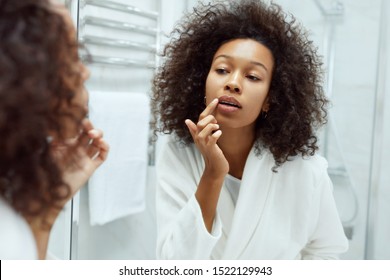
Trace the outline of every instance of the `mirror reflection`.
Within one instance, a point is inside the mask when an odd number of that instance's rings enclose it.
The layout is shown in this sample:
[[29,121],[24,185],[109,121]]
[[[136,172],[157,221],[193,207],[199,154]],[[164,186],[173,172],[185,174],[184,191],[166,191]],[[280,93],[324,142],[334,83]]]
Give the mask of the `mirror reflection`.
[[[386,216],[389,210],[390,178],[387,172],[390,136],[389,123],[390,102],[384,91],[390,86],[385,76],[388,63],[389,31],[385,27],[390,8],[386,1],[342,0],[203,1],[187,0],[117,0],[111,1],[63,0],[49,2],[67,8],[66,17],[73,29],[71,39],[80,43],[78,68],[88,94],[79,86],[71,112],[76,116],[77,129],[95,141],[79,141],[86,144],[88,157],[94,164],[87,176],[70,184],[71,194],[62,201],[50,234],[46,236],[47,250],[38,245],[35,257],[60,259],[287,259],[390,259],[390,245],[386,242],[390,233],[390,224]],[[23,209],[16,208],[19,198],[10,199],[9,171],[0,175],[1,207],[20,214],[27,229],[31,224]],[[67,161],[57,160],[56,167],[69,166]],[[91,142],[100,143],[100,138],[104,139],[97,152]],[[36,244],[36,232],[32,230],[31,244]],[[67,123],[67,134],[75,128]],[[60,174],[71,174],[65,167]],[[7,97],[0,88],[1,100]],[[53,146],[51,136],[46,145]],[[85,125],[84,117],[91,122]]]
[[[369,4],[364,1],[318,1],[308,0],[298,4],[287,1],[271,1],[280,5],[287,12],[292,13],[308,32],[308,37],[318,49],[318,53],[323,63],[324,74],[323,88],[326,96],[330,101],[327,124],[319,132],[319,152],[328,162],[328,172],[333,185],[333,192],[341,222],[349,244],[349,250],[339,256],[343,259],[388,258],[389,249],[383,244],[389,226],[381,215],[387,211],[382,195],[375,197],[369,195],[370,190],[377,188],[381,194],[386,194],[388,190],[384,173],[385,163],[374,164],[378,159],[373,159],[373,148],[385,151],[384,147],[374,147],[373,137],[387,138],[389,132],[385,130],[381,136],[375,136],[374,119],[379,117],[374,109],[376,102],[377,73],[378,69],[377,61],[379,44],[378,37],[388,38],[384,33],[380,35],[381,17],[381,1],[375,1]],[[162,246],[163,241],[158,240],[156,208],[156,168],[154,164],[149,164],[144,189],[145,210],[99,226],[91,226],[88,210],[80,211],[78,257],[84,259],[155,259],[158,255],[158,245]],[[198,1],[179,1],[173,5],[168,1],[145,1],[144,6],[137,3],[130,3],[146,11],[158,11],[160,26],[156,27],[151,19],[121,14],[125,23],[134,19],[134,25],[145,21],[148,27],[160,29],[156,39],[160,51],[171,41],[169,34],[183,17],[183,12],[191,12]],[[111,85],[108,71],[101,75],[102,79],[107,75],[107,81],[93,81],[93,75],[106,66],[94,65],[89,87],[98,90],[107,87],[107,91],[119,86],[119,77],[116,83]],[[154,149],[154,158],[160,156],[170,136],[159,135],[156,145],[149,147]],[[127,91],[142,79],[134,77],[134,81],[122,80],[123,91]],[[84,6],[84,9],[93,9],[103,17],[107,14],[116,12],[108,9]],[[88,197],[89,188],[80,194],[81,206],[91,202]],[[370,179],[375,169],[379,169],[380,182],[376,187]],[[144,81],[145,88],[140,89],[151,94],[152,90],[149,78],[154,76],[152,72]],[[119,48],[109,53],[109,47],[100,47],[102,52],[109,55],[119,56]],[[375,30],[375,32],[365,32],[366,39],[361,41],[361,32],[353,31],[360,27],[366,30]],[[135,39],[148,36],[134,31],[132,34]],[[374,215],[368,204],[375,204],[378,210]],[[131,70],[122,68],[114,77]],[[163,65],[164,58],[157,56],[158,64]],[[356,63],[360,64],[364,61],[364,71]],[[180,174],[179,167],[174,165],[176,173]],[[188,77],[191,72],[184,72],[182,76]],[[129,35],[125,34],[121,39],[129,39]],[[88,43],[88,48],[99,47]],[[137,67],[137,71],[142,71],[144,67]],[[386,113],[388,103],[384,103]],[[182,122],[182,130],[187,129]],[[372,236],[373,226],[376,233]],[[117,70],[110,67],[110,72]],[[101,244],[108,244],[103,249]],[[165,257],[160,250],[160,257]],[[361,52],[367,54],[362,58]],[[289,240],[288,246],[293,246]],[[372,224],[373,218],[377,223]],[[187,195],[193,195],[194,191]]]

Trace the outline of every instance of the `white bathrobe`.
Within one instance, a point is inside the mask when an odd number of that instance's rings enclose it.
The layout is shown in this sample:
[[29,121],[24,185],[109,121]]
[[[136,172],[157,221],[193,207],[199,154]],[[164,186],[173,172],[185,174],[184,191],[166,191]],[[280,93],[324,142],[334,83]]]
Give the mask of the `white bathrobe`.
[[187,147],[170,140],[163,149],[157,163],[157,187],[156,202],[158,235],[157,244],[157,257],[161,259],[335,259],[348,248],[348,241],[344,234],[332,193],[332,184],[327,173],[327,161],[318,155],[305,159],[298,157],[285,163],[274,173],[271,169],[275,163],[271,153],[264,151],[258,157],[253,148],[248,157],[244,170],[237,202],[235,207],[228,190],[223,186],[219,198],[216,215],[211,234],[205,227],[200,207],[195,197],[197,187],[204,169],[204,162],[201,154],[193,144]]
[[29,226],[23,217],[16,212],[1,196],[0,199],[0,223],[1,227],[0,234],[0,260],[33,260],[38,258],[37,248],[33,234]]

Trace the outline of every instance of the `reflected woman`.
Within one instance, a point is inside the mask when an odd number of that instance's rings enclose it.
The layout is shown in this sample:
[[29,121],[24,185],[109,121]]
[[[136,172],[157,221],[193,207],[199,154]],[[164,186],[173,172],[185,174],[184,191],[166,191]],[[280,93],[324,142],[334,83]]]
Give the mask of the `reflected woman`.
[[302,28],[277,5],[268,6],[258,1],[244,1],[237,3],[200,6],[190,15],[184,18],[172,34],[173,38],[164,51],[165,61],[155,77],[153,105],[157,131],[174,135],[163,148],[157,164],[157,195],[156,199],[158,228],[157,257],[167,259],[334,259],[347,250],[348,246],[332,194],[332,184],[327,173],[327,161],[315,153],[318,149],[315,130],[326,122],[326,101],[321,85],[321,64],[315,50]]
[[83,84],[90,74],[79,59],[75,28],[69,14],[64,6],[50,0],[0,0],[0,192],[0,225],[0,259],[45,259],[51,229],[62,208],[85,183],[95,170],[106,158],[108,151],[108,145],[102,138],[102,132],[93,128],[92,124],[85,118],[87,111],[87,93]]

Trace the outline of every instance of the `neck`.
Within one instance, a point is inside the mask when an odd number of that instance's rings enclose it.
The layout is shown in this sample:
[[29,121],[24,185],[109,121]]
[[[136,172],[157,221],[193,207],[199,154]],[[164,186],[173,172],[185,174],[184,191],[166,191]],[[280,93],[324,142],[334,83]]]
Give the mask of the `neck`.
[[29,225],[32,232],[34,236],[37,248],[38,256],[39,259],[45,259],[46,257],[51,230],[54,223],[56,219],[60,212],[60,209],[53,208],[44,214],[36,216],[23,216]]
[[245,164],[248,156],[252,148],[253,144],[255,140],[255,131],[253,127],[233,128],[227,128],[221,127],[222,135],[218,141],[218,146],[220,147],[229,163],[229,174],[237,178],[241,179],[243,174]]

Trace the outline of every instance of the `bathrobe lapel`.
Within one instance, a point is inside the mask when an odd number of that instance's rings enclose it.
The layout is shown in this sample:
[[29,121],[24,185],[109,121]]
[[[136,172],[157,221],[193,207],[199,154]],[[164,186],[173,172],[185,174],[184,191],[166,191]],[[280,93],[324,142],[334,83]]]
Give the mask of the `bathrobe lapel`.
[[243,176],[241,183],[239,196],[233,216],[227,216],[232,214],[228,207],[220,211],[222,221],[231,220],[231,227],[229,231],[225,250],[223,255],[223,259],[239,259],[244,252],[253,237],[262,217],[271,186],[273,173],[271,169],[274,163],[271,155],[265,152],[260,156],[256,156],[254,148],[252,148],[246,163]]

